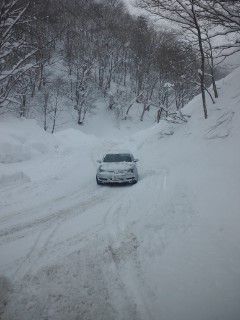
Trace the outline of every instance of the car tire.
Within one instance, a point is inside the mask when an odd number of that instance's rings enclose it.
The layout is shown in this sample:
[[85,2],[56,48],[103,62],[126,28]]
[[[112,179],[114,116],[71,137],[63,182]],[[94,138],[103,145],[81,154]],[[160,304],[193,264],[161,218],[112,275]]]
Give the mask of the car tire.
[[132,185],[136,184],[136,183],[139,181],[135,179],[132,181]]
[[101,185],[104,184],[100,182],[96,176],[96,179],[97,185]]

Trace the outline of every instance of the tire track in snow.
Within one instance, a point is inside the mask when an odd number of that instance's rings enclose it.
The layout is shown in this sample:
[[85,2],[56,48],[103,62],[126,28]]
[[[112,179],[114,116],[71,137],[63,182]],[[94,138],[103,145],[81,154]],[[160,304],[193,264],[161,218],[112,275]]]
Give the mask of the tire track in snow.
[[[140,189],[132,193],[125,190],[110,206],[105,216],[104,221],[106,227],[108,247],[107,251],[113,263],[112,272],[117,280],[124,288],[125,296],[131,296],[136,304],[142,319],[156,319],[154,311],[157,307],[158,303],[158,299],[154,291],[154,283],[149,284],[146,275],[146,271],[147,264],[142,265],[142,261],[146,259],[145,254],[148,254],[148,247],[150,250],[149,254],[158,255],[164,251],[171,241],[176,240],[176,235],[186,231],[191,225],[193,212],[189,197],[187,198],[183,183],[172,186],[172,180],[168,181],[168,177],[169,173],[167,169],[163,169],[159,175],[148,174],[141,180],[136,188]],[[137,209],[140,214],[139,219],[144,218],[143,222],[146,227],[142,238],[144,242],[142,248],[142,242],[135,233],[135,224],[140,222],[134,220],[131,213],[136,212]],[[144,212],[144,207],[142,200],[138,202],[138,195],[142,195],[145,189],[155,190],[144,202],[149,202],[148,211]],[[154,221],[151,226],[146,224],[147,221]],[[145,255],[142,260],[140,254]],[[173,191],[167,192],[168,189]],[[141,183],[145,180],[144,184]]]
[[[90,190],[86,188],[89,187],[89,182],[76,188],[78,189],[70,193],[66,193],[63,195],[59,195],[44,201],[36,205],[29,207],[26,208],[22,207],[20,212],[19,210],[6,215],[0,218],[0,223],[4,223],[10,219],[17,217],[24,216],[27,214],[34,214],[38,212],[48,208],[53,204],[61,202],[65,203],[64,202],[69,199],[74,200],[93,192],[96,191],[96,188],[92,189],[92,185]],[[28,195],[24,194],[24,198],[28,197],[29,195],[29,189],[30,188],[26,189],[27,194]],[[37,190],[35,195],[33,196],[38,197],[41,190]],[[47,187],[49,186],[45,184],[44,182],[43,189],[45,193]],[[42,187],[42,185],[37,185],[38,188]],[[48,182],[52,185],[52,180]],[[85,190],[84,194],[81,190]],[[32,189],[32,184],[31,186],[31,191]]]
[[46,214],[45,216],[37,218],[31,222],[21,223],[12,226],[1,230],[0,233],[0,245],[6,242],[14,240],[20,236],[22,237],[23,235],[19,235],[20,232],[26,232],[30,229],[38,227],[47,223],[54,222],[60,219],[65,219],[63,220],[69,219],[79,214],[83,213],[91,207],[96,205],[101,202],[107,199],[107,193],[105,189],[100,193],[98,189],[93,196],[86,200],[81,201],[77,200],[75,204],[64,209],[57,210],[50,214]]
[[153,292],[144,279],[144,274],[138,254],[138,247],[141,245],[137,237],[131,230],[131,225],[135,223],[134,221],[129,224],[127,220],[127,215],[129,215],[132,203],[132,199],[128,196],[127,201],[124,197],[124,204],[121,200],[122,194],[109,209],[104,219],[107,233],[107,241],[108,243],[107,250],[109,257],[112,262],[112,272],[115,277],[116,281],[120,283],[123,291],[128,300],[135,304],[136,304],[136,315],[137,319],[153,319],[153,316],[151,312],[151,300],[155,298]]
[[[101,203],[109,198],[109,196],[107,188],[101,189],[94,195],[96,196],[79,203],[78,205],[68,209],[56,212],[40,221],[38,219],[32,224],[25,225],[22,229],[21,225],[19,229],[13,229],[18,234],[14,236],[10,230],[8,230],[7,237],[2,236],[5,240],[10,241],[16,240],[18,237],[22,237],[24,234],[19,234],[20,230],[25,232],[27,227],[31,233],[33,228],[38,230],[40,228],[38,235],[33,245],[23,259],[19,262],[20,264],[15,273],[15,277],[22,277],[26,274],[30,274],[32,267],[37,266],[37,261],[41,259],[44,256],[51,256],[56,250],[61,251],[67,246],[69,251],[69,247],[77,247],[80,243],[90,241],[96,237],[104,229],[104,225],[101,223],[94,228],[94,230],[90,229],[74,236],[67,240],[65,239],[62,244],[61,242],[55,243],[49,248],[49,244],[54,235],[60,227],[66,222],[69,222],[73,218],[82,214]],[[10,239],[9,236],[9,231],[10,233]]]
[[[32,265],[36,263],[40,255],[41,250],[42,250],[53,234],[56,229],[56,226],[53,227],[49,226],[45,226],[38,234],[34,243],[30,250],[23,259],[21,263],[18,266],[14,274],[14,281],[17,279],[24,277],[25,275],[30,273]],[[49,235],[48,234],[48,230],[49,232],[50,230]]]

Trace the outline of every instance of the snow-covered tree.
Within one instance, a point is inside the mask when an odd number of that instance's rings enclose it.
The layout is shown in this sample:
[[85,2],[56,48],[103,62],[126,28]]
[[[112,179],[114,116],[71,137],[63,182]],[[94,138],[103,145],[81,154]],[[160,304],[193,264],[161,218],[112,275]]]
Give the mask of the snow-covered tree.
[[27,42],[25,36],[21,33],[19,29],[26,21],[25,15],[29,5],[26,1],[14,0],[2,0],[0,6],[0,107],[3,107],[5,102],[10,98],[10,94],[19,79],[33,66],[32,57],[36,53],[36,49],[31,47]]

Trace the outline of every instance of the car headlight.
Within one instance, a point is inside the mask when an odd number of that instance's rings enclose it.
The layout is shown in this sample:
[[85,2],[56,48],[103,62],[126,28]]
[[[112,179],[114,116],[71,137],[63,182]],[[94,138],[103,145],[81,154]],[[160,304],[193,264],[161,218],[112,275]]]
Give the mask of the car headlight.
[[101,168],[99,168],[99,172],[103,172],[105,171]]

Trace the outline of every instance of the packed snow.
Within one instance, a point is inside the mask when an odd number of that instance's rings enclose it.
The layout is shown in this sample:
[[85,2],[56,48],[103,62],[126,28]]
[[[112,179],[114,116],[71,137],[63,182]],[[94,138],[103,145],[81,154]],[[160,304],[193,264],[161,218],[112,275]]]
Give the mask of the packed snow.
[[[90,135],[90,126],[84,129],[85,133],[75,129],[68,129],[52,135],[42,131],[33,120],[4,119],[0,123],[0,317],[4,320],[77,320],[150,320],[214,320],[240,320],[240,199],[239,195],[240,185],[240,68],[226,78],[218,82],[220,97],[214,105],[209,100],[209,118],[205,121],[202,116],[201,97],[197,97],[182,110],[191,117],[187,123],[164,121],[150,128],[135,132],[131,128],[129,136],[119,139],[115,133],[120,127],[112,134],[106,118],[101,123],[103,130],[99,136]],[[97,186],[95,179],[97,161],[104,153],[118,149],[129,149],[138,160],[139,182],[132,186]]]

